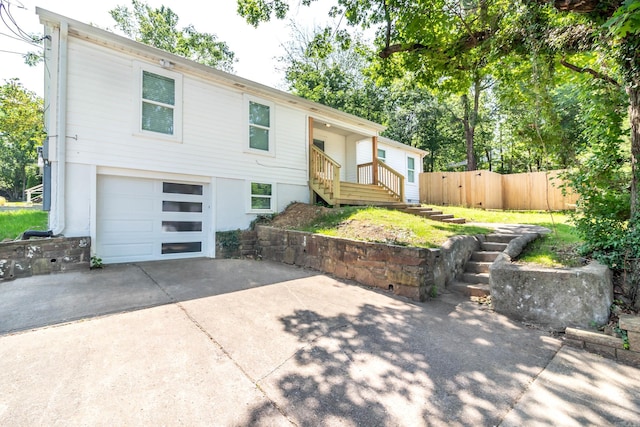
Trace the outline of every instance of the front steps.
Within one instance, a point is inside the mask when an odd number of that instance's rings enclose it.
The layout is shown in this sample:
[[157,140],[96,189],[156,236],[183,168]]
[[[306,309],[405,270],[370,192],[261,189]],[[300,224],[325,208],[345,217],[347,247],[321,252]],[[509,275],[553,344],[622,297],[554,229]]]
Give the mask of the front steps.
[[403,207],[394,207],[394,208],[403,212],[425,217],[432,220],[448,223],[462,224],[466,223],[466,219],[462,218],[456,218],[451,214],[445,214],[441,211],[437,211],[432,208],[415,205],[407,205]]
[[451,290],[466,296],[475,297],[487,297],[490,295],[489,278],[489,267],[501,252],[505,250],[510,241],[520,236],[516,234],[494,234],[485,235],[486,240],[482,242],[480,250],[474,252],[471,258],[465,265],[464,272],[452,283],[448,286]]

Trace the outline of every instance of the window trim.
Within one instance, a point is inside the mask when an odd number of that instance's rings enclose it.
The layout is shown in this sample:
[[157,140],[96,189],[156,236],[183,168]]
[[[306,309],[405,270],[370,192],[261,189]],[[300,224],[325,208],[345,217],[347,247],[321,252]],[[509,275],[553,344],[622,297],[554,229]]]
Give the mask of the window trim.
[[[248,195],[247,202],[247,211],[250,213],[256,213],[260,214],[269,213],[276,213],[276,185],[274,182],[266,180],[254,180],[247,180],[247,191]],[[256,209],[252,207],[252,199],[254,196],[252,192],[252,184],[266,184],[271,186],[271,196],[255,195],[264,198],[270,198],[270,209]]]
[[[183,78],[182,74],[171,71],[142,62],[135,61],[133,66],[135,95],[133,96],[134,106],[134,115],[133,134],[137,136],[153,138],[182,143],[183,119]],[[142,125],[143,105],[144,101],[143,94],[143,72],[154,74],[174,80],[175,89],[173,111],[173,121],[174,130],[172,135],[143,129]]]
[[[242,120],[244,124],[245,140],[245,152],[255,154],[273,157],[275,156],[276,134],[275,127],[275,103],[259,98],[251,96],[245,94],[244,96]],[[254,125],[250,123],[250,103],[254,103],[269,107],[269,122],[268,133],[269,137],[268,142],[268,151],[250,147],[250,127]],[[263,129],[264,127],[259,125],[255,125]]]
[[[415,173],[416,166],[416,162],[417,164],[416,158],[410,155],[407,155],[407,183],[414,184],[415,184],[416,180],[415,179],[416,171]],[[414,166],[413,164],[413,169],[409,168],[409,159],[413,160]],[[410,180],[410,171],[413,172],[413,180]]]

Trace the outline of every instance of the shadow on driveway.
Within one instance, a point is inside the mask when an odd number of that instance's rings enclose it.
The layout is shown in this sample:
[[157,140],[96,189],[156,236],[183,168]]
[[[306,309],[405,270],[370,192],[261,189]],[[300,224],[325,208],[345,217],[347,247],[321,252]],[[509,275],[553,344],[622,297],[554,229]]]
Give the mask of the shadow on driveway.
[[211,296],[312,276],[318,274],[307,270],[285,267],[280,264],[262,261],[210,259],[184,259],[130,264],[107,265],[103,268],[84,272],[75,272],[36,276],[0,282],[0,335],[88,318]]

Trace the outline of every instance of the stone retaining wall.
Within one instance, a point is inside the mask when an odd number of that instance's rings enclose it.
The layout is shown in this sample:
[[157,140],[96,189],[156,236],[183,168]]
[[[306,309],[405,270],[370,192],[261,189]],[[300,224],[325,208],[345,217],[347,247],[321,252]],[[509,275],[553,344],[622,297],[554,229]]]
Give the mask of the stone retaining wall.
[[54,272],[58,272],[90,269],[90,250],[91,242],[90,237],[81,237],[73,238],[57,237],[55,238],[37,239],[16,241],[0,243],[0,280],[6,280],[40,274],[48,274]]
[[640,317],[631,315],[621,315],[619,321],[619,327],[623,332],[627,334],[629,347],[628,349],[624,349],[624,339],[593,331],[589,331],[575,328],[566,328],[565,333],[565,342],[569,345],[583,349],[610,358],[615,359],[628,364],[640,367]]
[[607,267],[594,261],[587,266],[578,268],[548,268],[529,264],[523,265],[511,262],[530,241],[537,237],[533,234],[527,234],[513,240],[504,252],[499,255],[490,268],[490,291],[495,311],[517,320],[535,323],[559,330],[574,326],[586,328],[593,324],[604,324],[608,321],[610,307],[613,302],[613,289],[611,272]]
[[305,232],[286,230],[265,226],[257,226],[258,252],[261,258],[314,269],[342,278],[356,281],[362,284],[392,291],[396,294],[423,301],[438,294],[450,280],[460,273],[473,252],[479,248],[480,244],[478,238],[467,236],[456,236],[448,240],[442,248],[436,249],[416,248],[364,242],[319,235]]

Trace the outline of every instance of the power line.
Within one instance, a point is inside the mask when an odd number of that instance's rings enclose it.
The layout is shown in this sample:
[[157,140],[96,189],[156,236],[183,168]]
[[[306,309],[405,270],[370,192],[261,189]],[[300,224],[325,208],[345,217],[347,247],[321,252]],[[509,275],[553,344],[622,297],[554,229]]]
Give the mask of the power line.
[[9,34],[4,33],[0,32],[0,36],[4,36],[15,40],[22,41],[36,47],[42,48],[43,47],[38,44],[37,44],[32,41],[28,41],[20,37],[16,37]]

